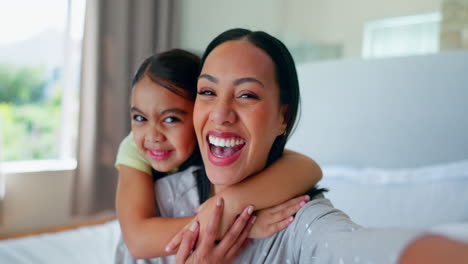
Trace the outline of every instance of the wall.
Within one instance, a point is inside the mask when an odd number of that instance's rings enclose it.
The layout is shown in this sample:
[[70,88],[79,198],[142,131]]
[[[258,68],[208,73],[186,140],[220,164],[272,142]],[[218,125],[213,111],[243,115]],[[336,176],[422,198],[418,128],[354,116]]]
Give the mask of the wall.
[[6,175],[6,194],[3,200],[0,201],[0,234],[6,234],[18,232],[23,232],[40,229],[48,228],[69,223],[73,221],[70,215],[71,195],[74,171],[53,171],[49,172],[23,173],[10,174]]
[[180,22],[179,46],[183,48],[202,51],[213,37],[231,27],[244,27],[263,30],[277,36],[290,47],[302,43],[319,43],[343,45],[343,57],[360,57],[361,53],[364,24],[370,20],[435,12],[440,10],[441,0],[423,0],[407,1],[403,0],[387,1],[361,0],[352,1],[330,0],[302,0],[288,1],[272,0],[252,1],[244,0],[234,1],[222,0],[218,1],[202,0],[197,1],[183,0],[180,4],[181,9]]
[[180,3],[179,25],[180,29],[178,40],[180,48],[203,51],[211,40],[218,34],[230,28],[237,27],[244,27],[260,29],[270,32],[277,32],[282,18],[281,13],[282,1],[278,0],[265,0],[251,1],[247,0],[231,1],[224,0],[220,1],[204,0],[199,0],[195,1],[189,0],[181,0]]
[[298,69],[302,100],[302,113],[299,125],[287,146],[312,157],[322,165],[343,165],[363,167],[397,168],[414,167],[461,160],[468,160],[468,88],[468,51],[452,51],[432,55],[370,60],[355,59],[302,65]]
[[440,10],[441,0],[421,0],[407,1],[403,0],[385,1],[363,0],[348,1],[334,0],[300,0],[298,1],[291,1],[284,15],[287,19],[284,24],[285,26],[283,30],[290,35],[305,41],[332,43],[342,44],[344,48],[343,53],[344,57],[361,57],[362,43],[365,23],[371,20],[393,17],[404,16],[435,12]]

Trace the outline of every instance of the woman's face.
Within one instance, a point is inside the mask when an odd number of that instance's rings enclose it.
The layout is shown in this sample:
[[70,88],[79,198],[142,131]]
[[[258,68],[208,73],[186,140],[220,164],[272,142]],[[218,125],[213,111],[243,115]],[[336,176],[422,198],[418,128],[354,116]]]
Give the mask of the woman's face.
[[197,85],[198,93],[194,109],[194,126],[208,177],[215,186],[215,191],[239,182],[251,175],[262,170],[266,164],[268,154],[276,137],[281,134],[286,126],[284,119],[285,106],[280,106],[279,89],[275,79],[275,69],[271,58],[262,50],[244,40],[237,40],[223,43],[214,49],[207,58],[204,65]]
[[186,99],[155,83],[146,76],[139,81],[135,85],[132,92],[131,111],[132,129],[134,140],[140,152],[151,164],[154,169],[161,172],[168,172],[180,166],[184,161],[188,159],[195,149],[196,142],[195,134],[193,128],[193,102]]

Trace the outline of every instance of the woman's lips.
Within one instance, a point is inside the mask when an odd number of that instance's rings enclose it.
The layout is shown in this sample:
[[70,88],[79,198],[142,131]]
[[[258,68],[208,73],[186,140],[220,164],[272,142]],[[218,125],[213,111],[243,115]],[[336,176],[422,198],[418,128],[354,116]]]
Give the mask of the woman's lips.
[[173,151],[171,150],[153,149],[148,149],[148,152],[152,159],[157,160],[162,160],[166,159],[171,155]]
[[206,139],[208,143],[208,157],[211,163],[217,166],[227,166],[231,164],[237,160],[242,152],[242,150],[245,145],[245,141],[242,137],[235,133],[227,132],[209,131]]

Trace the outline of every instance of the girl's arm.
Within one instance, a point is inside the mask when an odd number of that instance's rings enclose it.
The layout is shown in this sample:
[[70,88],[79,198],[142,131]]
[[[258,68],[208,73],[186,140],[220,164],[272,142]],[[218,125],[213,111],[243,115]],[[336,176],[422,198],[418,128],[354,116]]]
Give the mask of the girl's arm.
[[156,209],[154,185],[151,175],[130,167],[123,165],[119,165],[119,177],[116,198],[116,209],[124,240],[131,254],[135,258],[151,258],[169,255],[170,253],[165,251],[165,247],[172,237],[191,221],[195,217],[172,218],[156,217]]
[[315,161],[305,155],[289,150],[285,150],[282,157],[259,173],[250,177],[243,181],[227,188],[215,195],[215,198],[222,197],[225,201],[225,213],[233,211],[239,213],[248,205],[254,205],[257,210],[263,209],[277,205],[302,194],[314,187],[322,178],[322,171]]
[[148,258],[164,256],[169,254],[164,249],[167,242],[194,217],[180,218],[170,218],[156,217],[157,213],[155,197],[154,184],[151,173],[151,165],[139,152],[137,147],[134,142],[132,132],[120,144],[116,160],[116,166],[119,170],[119,176],[116,197],[116,209],[124,240],[131,254],[135,258]]
[[[245,180],[239,183],[226,188],[209,199],[200,207],[197,217],[200,223],[202,232],[207,224],[210,215],[214,209],[216,199],[221,197],[225,200],[225,204],[222,222],[221,221],[218,237],[219,239],[225,234],[236,218],[246,206],[252,205],[258,210],[271,207],[276,206],[294,197],[301,195],[315,186],[322,177],[322,172],[319,166],[313,160],[306,156],[289,150],[285,150],[282,157],[259,173],[249,177]],[[257,234],[264,233],[259,237],[266,237],[281,230],[287,226],[287,210],[283,210],[284,213],[283,222],[273,222],[259,218],[253,230]],[[169,247],[174,248],[181,240],[181,232],[170,242]],[[301,201],[307,202],[308,198],[298,199],[296,211],[302,207]],[[258,230],[270,230],[267,232],[260,231]],[[278,211],[274,207],[272,211]],[[262,223],[266,223],[262,227]]]

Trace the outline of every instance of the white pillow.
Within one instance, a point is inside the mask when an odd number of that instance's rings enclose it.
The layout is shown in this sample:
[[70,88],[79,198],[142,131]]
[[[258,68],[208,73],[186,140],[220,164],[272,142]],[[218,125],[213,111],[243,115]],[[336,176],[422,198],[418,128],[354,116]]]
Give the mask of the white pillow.
[[322,167],[324,174],[323,179],[319,185],[330,190],[326,195],[336,207],[344,211],[357,223],[369,227],[385,227],[394,226],[427,228],[443,224],[468,221],[468,160],[409,169],[399,169],[395,170],[376,168],[356,168],[341,166],[326,166]]

